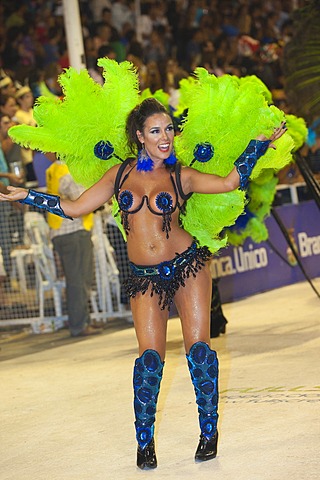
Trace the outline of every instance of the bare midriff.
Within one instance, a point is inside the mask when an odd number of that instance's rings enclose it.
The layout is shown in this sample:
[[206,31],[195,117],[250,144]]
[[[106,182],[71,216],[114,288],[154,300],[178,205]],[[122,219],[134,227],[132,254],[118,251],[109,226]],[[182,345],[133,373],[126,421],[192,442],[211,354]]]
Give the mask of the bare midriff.
[[129,218],[130,226],[130,230],[127,239],[128,255],[131,262],[140,265],[153,265],[173,259],[177,253],[181,253],[187,249],[192,243],[193,239],[191,235],[180,227],[178,219],[180,212],[176,212],[172,215],[171,228],[168,240],[166,237],[166,233],[162,231],[162,217],[156,217],[144,206],[141,211]]

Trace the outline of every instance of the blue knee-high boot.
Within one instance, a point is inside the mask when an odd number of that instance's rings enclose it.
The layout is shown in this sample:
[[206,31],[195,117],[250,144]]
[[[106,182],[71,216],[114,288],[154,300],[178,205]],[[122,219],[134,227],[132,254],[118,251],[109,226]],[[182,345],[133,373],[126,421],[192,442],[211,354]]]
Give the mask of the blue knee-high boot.
[[154,444],[154,426],[157,402],[163,370],[164,362],[162,362],[159,354],[154,350],[148,349],[143,353],[141,357],[137,358],[135,362],[133,379],[134,397],[134,405],[136,437],[138,442],[137,459],[137,466],[142,469],[147,468],[157,468],[157,462]]
[[196,460],[204,461],[216,457],[218,436],[217,426],[218,418],[218,361],[216,352],[211,349],[205,342],[197,342],[191,348],[189,354],[186,355],[191,377],[195,392],[198,408],[200,429],[201,431],[199,444],[195,456]]

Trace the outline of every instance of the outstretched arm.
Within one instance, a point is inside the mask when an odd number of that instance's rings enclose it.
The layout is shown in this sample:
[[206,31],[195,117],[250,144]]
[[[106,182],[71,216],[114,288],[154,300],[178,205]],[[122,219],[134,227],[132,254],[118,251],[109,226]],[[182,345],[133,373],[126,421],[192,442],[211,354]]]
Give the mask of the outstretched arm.
[[[92,212],[108,201],[114,193],[114,187],[115,175],[120,165],[116,165],[109,170],[99,181],[87,190],[76,200],[60,199],[60,206],[64,216],[76,218]],[[18,201],[25,203],[33,204],[40,207],[41,197],[47,197],[40,192],[30,191],[23,188],[9,186],[7,188],[9,192],[8,194],[0,193],[0,201]],[[46,208],[46,210],[52,211],[52,213],[58,213]],[[51,198],[59,199],[56,195]],[[36,201],[34,197],[38,195],[38,199]],[[31,197],[29,202],[28,196]],[[50,202],[45,201],[46,204]]]
[[[182,170],[183,191],[187,194],[191,192],[209,194],[215,194],[228,192],[234,190],[239,187],[243,189],[241,183],[241,170],[241,157],[240,155],[238,165],[235,161],[235,166],[226,177],[221,177],[216,175],[203,173],[191,168],[186,168]],[[268,138],[262,134],[256,138],[257,141],[266,142],[263,146],[264,147],[262,151],[256,158],[251,168],[251,172],[256,161],[260,156],[264,154],[267,148],[271,148],[276,149],[274,142],[282,136],[287,130],[284,122],[282,122],[280,126],[274,129],[273,134]]]

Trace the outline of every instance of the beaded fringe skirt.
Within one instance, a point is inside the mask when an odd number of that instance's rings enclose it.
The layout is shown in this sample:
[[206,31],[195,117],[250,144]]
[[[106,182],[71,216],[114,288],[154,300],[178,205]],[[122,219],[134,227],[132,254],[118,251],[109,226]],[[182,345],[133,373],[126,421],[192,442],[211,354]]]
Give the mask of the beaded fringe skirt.
[[163,262],[157,265],[143,266],[129,262],[131,272],[128,278],[124,283],[124,286],[128,295],[133,298],[140,292],[143,296],[151,286],[150,296],[156,294],[159,296],[159,304],[162,310],[166,308],[170,310],[175,294],[179,288],[185,286],[185,280],[191,276],[195,277],[198,272],[212,256],[212,254],[207,247],[199,247],[195,240],[190,247],[180,254],[178,254],[171,260]]

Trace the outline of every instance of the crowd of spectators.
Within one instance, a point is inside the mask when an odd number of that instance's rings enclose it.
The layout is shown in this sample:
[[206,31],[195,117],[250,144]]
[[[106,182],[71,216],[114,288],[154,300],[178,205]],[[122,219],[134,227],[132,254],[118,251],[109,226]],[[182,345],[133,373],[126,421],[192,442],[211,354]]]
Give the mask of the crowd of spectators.
[[[128,59],[136,65],[140,73],[141,89],[149,87],[153,90],[161,88],[168,91],[173,85],[177,86],[180,78],[189,74],[198,66],[203,66],[216,75],[228,73],[240,76],[254,74],[260,77],[271,90],[281,90],[283,86],[281,66],[281,50],[292,34],[292,21],[290,16],[293,10],[299,6],[297,1],[271,0],[267,1],[249,0],[169,0],[165,2],[157,0],[140,1],[140,10],[137,15],[135,0],[80,0],[79,4],[87,69],[97,72],[97,78],[100,79],[96,64],[97,58],[107,56],[120,61]],[[44,0],[2,0],[0,8],[0,60],[2,69],[12,78],[22,84],[27,81],[33,86],[34,97],[38,95],[37,86],[42,79],[53,94],[61,93],[56,80],[58,74],[69,65],[63,14],[62,1]]]
[[[139,0],[79,0],[79,5],[86,66],[95,81],[103,83],[101,70],[97,65],[97,58],[107,56],[120,62],[127,59],[135,65],[139,74],[141,92],[148,87],[152,93],[161,89],[168,93],[170,106],[175,109],[180,79],[190,76],[196,67],[202,66],[217,76],[228,74],[239,76],[255,75],[261,79],[272,93],[274,103],[289,114],[290,110],[285,94],[282,61],[282,55],[285,45],[292,38],[294,25],[292,13],[308,2],[304,0],[168,0]],[[61,89],[57,80],[58,76],[69,63],[64,21],[62,0],[2,0],[0,7],[0,64],[3,78],[12,79],[10,86],[0,78],[1,106],[7,95],[13,96],[18,82],[18,89],[28,83],[34,99],[41,95],[61,95]]]

